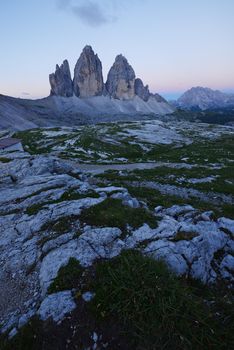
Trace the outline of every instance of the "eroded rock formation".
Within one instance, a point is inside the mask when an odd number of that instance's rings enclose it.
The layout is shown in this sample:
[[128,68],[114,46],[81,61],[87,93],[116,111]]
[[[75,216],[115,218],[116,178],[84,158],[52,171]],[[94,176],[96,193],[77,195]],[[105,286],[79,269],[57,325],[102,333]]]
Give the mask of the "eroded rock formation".
[[74,92],[77,97],[90,97],[95,96],[102,95],[104,87],[102,71],[102,64],[96,53],[95,55],[91,46],[86,46],[80,56],[76,64],[74,72],[74,78],[73,82],[74,86]]
[[127,100],[132,99],[135,95],[134,82],[135,84],[135,73],[133,69],[128,62],[126,58],[122,55],[118,55],[115,60],[115,61],[108,74],[106,85],[106,89],[110,96],[114,98]]
[[56,65],[56,72],[49,75],[49,79],[51,87],[51,95],[54,95],[66,97],[71,97],[73,94],[73,89],[71,76],[69,64],[67,60],[64,60],[63,64],[59,67],[60,66]]
[[147,84],[145,87],[141,79],[137,78],[135,81],[134,90],[135,88],[135,94],[141,98],[145,101],[149,101],[148,100],[150,96],[150,94],[149,89]]
[[167,102],[160,95],[150,93],[148,85],[144,86],[142,80],[138,78],[136,80],[134,70],[125,57],[121,54],[116,57],[115,61],[108,74],[106,83],[104,85],[102,69],[102,64],[97,54],[95,54],[91,46],[86,45],[84,48],[76,64],[74,71],[74,77],[72,82],[68,61],[66,59],[60,67],[57,64],[55,73],[50,74],[49,78],[51,86],[51,95],[70,97],[74,95],[80,98],[84,98],[96,96],[109,96],[112,98],[125,101],[133,100],[135,96],[140,97],[144,102],[148,102],[149,98],[153,98],[158,102]]

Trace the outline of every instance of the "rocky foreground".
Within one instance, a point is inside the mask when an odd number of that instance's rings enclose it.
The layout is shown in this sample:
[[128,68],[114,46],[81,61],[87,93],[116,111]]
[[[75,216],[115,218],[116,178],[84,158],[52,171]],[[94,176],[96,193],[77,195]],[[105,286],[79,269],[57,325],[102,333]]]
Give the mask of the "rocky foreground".
[[[126,188],[122,187],[107,186],[91,176],[79,171],[79,166],[59,159],[53,156],[30,155],[24,152],[7,154],[8,163],[0,163],[0,205],[0,324],[2,333],[8,333],[11,339],[35,314],[42,320],[52,318],[56,322],[61,322],[65,316],[77,307],[74,297],[77,291],[71,290],[51,292],[50,287],[62,266],[66,266],[71,258],[75,258],[84,270],[91,268],[94,263],[117,256],[124,250],[135,249],[157,260],[165,261],[170,270],[181,276],[198,280],[205,284],[214,284],[221,283],[231,289],[234,282],[234,220],[223,217],[215,218],[212,212],[203,212],[194,208],[190,205],[175,205],[169,208],[158,206],[152,211],[142,202],[131,196]],[[100,217],[108,208],[108,202],[118,206],[127,215],[124,219],[125,226],[119,224],[119,218],[112,216],[110,225],[106,225],[106,217]],[[93,298],[92,290],[83,290],[81,297],[87,301]],[[135,210],[137,221],[130,219]],[[97,207],[96,217],[92,216],[95,211]]]

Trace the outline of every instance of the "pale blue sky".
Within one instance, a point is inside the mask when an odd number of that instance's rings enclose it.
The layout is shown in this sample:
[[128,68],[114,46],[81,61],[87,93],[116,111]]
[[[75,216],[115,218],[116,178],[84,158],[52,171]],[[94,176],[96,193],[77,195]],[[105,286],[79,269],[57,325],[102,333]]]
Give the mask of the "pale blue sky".
[[151,92],[158,92],[169,98],[176,96],[193,86],[205,86],[226,91],[234,91],[234,0],[98,0],[0,0],[1,59],[0,70],[0,93],[14,96],[34,98],[49,95],[48,74],[54,71],[56,63],[61,64],[66,57],[69,61],[72,73],[76,62],[83,47],[87,44],[91,45],[102,61],[103,65],[104,79],[117,54],[121,53],[125,55],[139,77],[150,86]]

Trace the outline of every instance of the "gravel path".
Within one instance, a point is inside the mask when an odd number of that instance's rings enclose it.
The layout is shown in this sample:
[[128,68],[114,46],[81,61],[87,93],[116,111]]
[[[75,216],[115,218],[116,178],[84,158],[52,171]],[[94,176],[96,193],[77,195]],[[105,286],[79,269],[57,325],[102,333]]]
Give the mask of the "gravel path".
[[81,171],[85,171],[94,174],[100,174],[106,172],[104,171],[113,170],[133,170],[140,169],[138,170],[151,169],[161,167],[175,168],[179,169],[183,168],[190,169],[197,165],[192,165],[185,163],[177,163],[157,162],[149,162],[145,163],[136,163],[108,164],[78,164],[79,168]]

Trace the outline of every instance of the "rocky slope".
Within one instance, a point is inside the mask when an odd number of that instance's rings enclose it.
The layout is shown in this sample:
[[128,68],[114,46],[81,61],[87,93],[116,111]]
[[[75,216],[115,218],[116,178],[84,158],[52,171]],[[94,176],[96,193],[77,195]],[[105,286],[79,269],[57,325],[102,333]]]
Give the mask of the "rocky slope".
[[[79,218],[83,210],[102,203],[110,196],[114,199],[122,201],[124,207],[138,208],[142,205],[135,199],[131,197],[126,189],[114,187],[99,187],[91,184],[91,179],[83,175],[78,175],[76,170],[55,158],[47,157],[31,157],[26,154],[11,154],[12,161],[7,165],[1,166],[1,236],[0,243],[1,285],[0,290],[2,331],[11,330],[13,326],[20,327],[35,313],[44,319],[52,316],[55,321],[59,321],[65,313],[70,311],[75,307],[72,301],[72,294],[47,296],[48,287],[56,276],[60,267],[66,265],[70,257],[78,259],[83,267],[89,267],[97,259],[108,259],[117,255],[124,249],[140,247],[142,242],[149,242],[142,250],[145,254],[149,254],[156,259],[164,259],[173,271],[180,275],[188,275],[206,282],[214,282],[217,277],[234,281],[231,271],[234,267],[234,260],[230,253],[233,246],[234,221],[220,217],[216,222],[212,221],[209,213],[200,213],[191,206],[174,206],[168,209],[156,208],[155,224],[158,220],[158,228],[152,229],[145,223],[137,229],[130,229],[126,238],[121,237],[121,230],[117,227],[106,227],[100,228],[87,226]],[[189,240],[174,240],[181,232],[185,235],[193,231],[194,237]],[[62,305],[66,304],[67,309],[59,312],[57,302],[60,297],[65,298]],[[221,260],[217,260],[215,253],[221,250],[224,252]],[[55,299],[54,305],[47,302],[47,298]],[[76,197],[81,199],[69,199],[69,193]],[[62,231],[63,221],[67,226]],[[75,235],[79,229],[79,236]]]
[[224,93],[220,91],[207,88],[199,87],[194,87],[187,91],[176,101],[175,105],[180,108],[184,109],[193,110],[203,110],[221,108],[229,108],[234,107],[234,95]]
[[[136,179],[133,174],[127,174],[127,183],[121,170],[115,179],[120,183],[114,186],[103,177],[96,178],[86,172],[82,172],[78,164],[72,158],[66,161],[50,154],[38,155],[31,155],[25,152],[9,153],[5,152],[0,161],[0,268],[0,323],[2,332],[9,332],[11,337],[36,314],[42,321],[51,318],[56,323],[61,321],[77,308],[77,300],[89,301],[94,295],[89,286],[84,284],[81,289],[56,290],[52,291],[51,286],[61,267],[65,267],[72,258],[77,260],[82,268],[83,274],[92,273],[93,266],[104,260],[108,260],[120,254],[124,250],[135,249],[156,260],[164,260],[170,269],[178,275],[199,280],[206,284],[220,283],[232,287],[234,282],[234,260],[233,256],[234,242],[234,221],[227,217],[217,217],[209,210],[204,211],[187,204],[167,206],[156,205],[154,196],[154,208],[144,201],[131,194],[129,180],[139,180],[131,183],[137,189],[141,186],[145,186],[149,189],[156,180],[146,183],[141,180],[139,172]],[[151,142],[159,143],[162,151],[162,146],[166,142],[163,138],[163,123],[143,124],[143,129],[139,129],[140,125],[129,124],[128,135],[132,132],[134,141],[145,147]],[[47,148],[51,142],[50,138],[54,137],[57,143],[63,142],[68,135],[67,142],[81,142],[80,129],[77,135],[74,129],[55,130],[44,129],[44,134],[27,134],[27,140],[47,143]],[[180,135],[174,125],[170,131],[165,124],[168,134],[167,138],[171,137],[169,147],[172,148],[173,142],[188,142],[189,131]],[[183,172],[190,171],[194,175],[196,165],[180,164],[167,164],[168,174],[178,171],[182,167]],[[209,136],[204,132],[208,140],[213,132],[217,139],[223,133],[233,132],[224,128],[211,130]],[[155,135],[159,132],[158,139],[148,139],[150,131],[153,127]],[[117,130],[116,135],[124,137],[124,130]],[[102,125],[101,130],[108,139],[108,129],[104,130]],[[171,182],[172,174],[167,178],[164,173],[163,179]],[[198,180],[190,177],[190,186]],[[222,196],[214,198],[216,206]],[[34,143],[33,149],[36,153],[40,151]],[[212,163],[213,172],[219,166]],[[110,142],[112,148],[117,139]],[[188,194],[193,195],[192,190],[188,188]],[[231,194],[227,199],[233,203]],[[203,177],[203,182],[211,181]],[[104,138],[98,144],[103,144]],[[158,164],[159,169],[164,165]]]
[[108,96],[95,96],[87,98],[77,98],[75,95],[69,98],[60,96],[52,96],[38,100],[27,100],[14,98],[6,96],[0,95],[0,129],[23,130],[36,127],[69,126],[75,126],[103,122],[144,120],[173,113],[174,108],[164,101],[158,102],[156,98],[150,97],[147,103],[142,99],[137,96],[130,100],[124,100],[113,99]]

